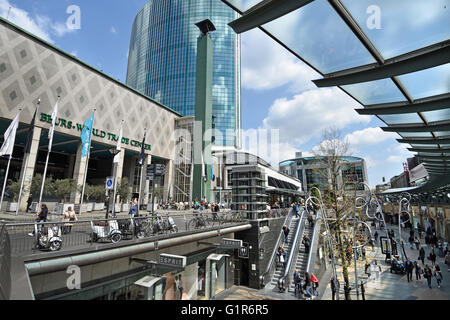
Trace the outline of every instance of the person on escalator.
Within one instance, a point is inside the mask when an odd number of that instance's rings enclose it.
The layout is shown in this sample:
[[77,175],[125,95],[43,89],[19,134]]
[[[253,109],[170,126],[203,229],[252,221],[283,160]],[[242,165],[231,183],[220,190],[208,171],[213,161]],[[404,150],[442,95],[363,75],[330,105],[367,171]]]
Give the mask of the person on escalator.
[[290,230],[285,224],[282,228],[284,233],[285,238],[284,242],[286,243],[288,238],[288,235]]
[[308,234],[304,234],[306,235],[303,238],[302,243],[305,247],[305,252],[308,253],[309,253],[309,250],[311,242],[308,236]]

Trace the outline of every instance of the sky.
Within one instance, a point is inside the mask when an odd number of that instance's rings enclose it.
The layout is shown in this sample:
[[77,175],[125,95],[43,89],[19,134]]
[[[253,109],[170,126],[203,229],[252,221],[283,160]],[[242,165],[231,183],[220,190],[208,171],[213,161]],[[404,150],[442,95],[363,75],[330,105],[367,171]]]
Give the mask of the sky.
[[[241,85],[242,127],[245,137],[252,133],[274,130],[273,141],[279,140],[278,148],[260,155],[276,167],[279,161],[294,158],[296,151],[301,151],[306,155],[312,154],[312,150],[320,143],[323,130],[332,127],[339,128],[343,138],[349,141],[352,155],[364,158],[368,167],[369,183],[372,187],[382,182],[382,176],[387,180],[403,171],[402,162],[413,155],[406,149],[409,145],[399,144],[395,139],[401,137],[394,133],[383,132],[379,127],[386,125],[375,116],[360,116],[354,109],[363,107],[337,87],[317,88],[311,80],[322,78],[316,72],[259,30],[255,29],[241,35]],[[147,0],[0,0],[0,16],[8,18],[14,23],[40,37],[90,65],[125,83],[131,29],[134,18]],[[307,57],[321,70],[332,72],[338,69],[373,62],[371,57],[359,47],[360,43],[340,25],[338,19],[332,19],[333,15],[326,1],[317,0],[306,10],[295,12],[283,17],[281,23],[270,23],[265,26]],[[372,30],[365,30],[383,50],[384,55],[391,57],[414,49],[407,40],[411,37],[410,33],[400,33],[397,19],[392,16],[394,9],[382,7],[381,29],[385,32],[371,34]],[[412,45],[418,47],[448,38],[449,28],[434,32],[429,23],[442,18],[439,11],[431,12],[410,5],[415,9],[403,15],[427,12],[418,18],[408,22],[412,31],[420,32],[428,27],[428,34],[434,34],[433,39],[424,35]],[[417,94],[427,95],[433,90],[433,94],[449,91],[449,66],[445,65],[445,72],[431,72],[429,86],[404,76],[405,83]],[[348,91],[366,94],[368,100],[380,101],[388,88],[380,81],[374,93],[361,86],[350,87]],[[73,5],[79,7],[80,25],[75,28],[68,28],[66,22],[74,14]],[[365,10],[368,5],[383,1],[363,0],[350,8],[355,11]],[[309,10],[322,13],[313,19],[305,20]],[[445,80],[434,79],[436,74],[445,75]],[[255,151],[245,143],[248,139],[244,137],[244,149]],[[315,42],[316,34],[328,36]],[[397,40],[397,51],[389,52],[396,42],[391,39]],[[296,30],[289,34],[283,30]],[[357,16],[365,19],[363,13]],[[442,87],[437,86],[439,80]]]

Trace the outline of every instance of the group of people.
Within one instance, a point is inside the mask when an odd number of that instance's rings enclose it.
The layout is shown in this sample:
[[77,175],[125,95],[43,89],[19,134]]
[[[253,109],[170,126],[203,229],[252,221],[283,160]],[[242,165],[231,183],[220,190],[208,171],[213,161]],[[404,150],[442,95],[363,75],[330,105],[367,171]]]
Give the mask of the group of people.
[[319,282],[316,276],[312,272],[310,276],[308,272],[305,272],[303,276],[302,276],[298,269],[296,269],[293,275],[294,281],[294,288],[295,286],[294,292],[295,296],[300,293],[310,299],[318,295],[318,290]]

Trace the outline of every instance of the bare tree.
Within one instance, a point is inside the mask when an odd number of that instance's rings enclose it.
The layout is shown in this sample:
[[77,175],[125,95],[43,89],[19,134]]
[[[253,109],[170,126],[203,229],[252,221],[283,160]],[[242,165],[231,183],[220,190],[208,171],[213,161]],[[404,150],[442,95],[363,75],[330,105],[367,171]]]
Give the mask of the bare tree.
[[[350,155],[349,151],[350,147],[349,142],[342,140],[340,130],[333,128],[327,128],[322,135],[322,140],[318,147],[313,150],[316,160],[312,169],[326,181],[324,186],[323,195],[328,217],[333,246],[333,250],[342,261],[342,271],[344,279],[345,287],[348,291],[350,287],[348,270],[350,263],[349,257],[353,254],[352,245],[357,242],[352,239],[352,224],[348,218],[352,209],[353,203],[352,198],[345,193],[345,181],[342,180],[342,169],[348,165],[344,158]],[[349,299],[351,295],[346,295]]]

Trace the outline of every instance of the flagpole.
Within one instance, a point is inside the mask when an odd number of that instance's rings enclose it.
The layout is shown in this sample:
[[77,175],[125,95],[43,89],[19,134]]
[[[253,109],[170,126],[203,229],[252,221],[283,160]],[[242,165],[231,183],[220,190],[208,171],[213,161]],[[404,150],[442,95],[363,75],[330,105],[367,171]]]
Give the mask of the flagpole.
[[85,169],[83,184],[82,192],[81,196],[80,205],[79,214],[81,214],[83,202],[84,194],[85,190],[85,186],[87,177],[87,171],[89,162],[91,145],[92,137],[93,126],[95,118],[95,114],[96,108],[94,108],[93,118],[92,122],[92,126],[90,134],[89,146],[88,151],[87,158],[86,162]]
[[[41,206],[43,192],[46,176],[47,169],[48,165],[49,157],[51,149],[51,145],[49,144],[47,152],[46,160],[44,170],[43,176],[42,177],[42,181],[39,199],[37,210],[40,210],[40,206]],[[60,97],[59,95],[56,104],[59,102]],[[53,136],[54,132],[53,130],[51,140],[53,140]],[[55,126],[56,124],[56,116],[55,119],[51,119],[55,121]],[[51,126],[49,130],[52,130]]]
[[[24,156],[26,156],[25,163],[25,165],[21,182],[21,186],[20,188],[18,200],[18,204],[16,210],[16,215],[17,217],[18,213],[20,206],[22,193],[24,181],[25,179],[26,171],[29,159],[30,154],[25,152],[27,151],[25,149],[24,151]],[[38,106],[35,112],[36,115],[37,111],[37,110],[40,104],[40,99],[39,97],[37,104]],[[30,139],[34,138],[31,135]],[[31,142],[27,141],[27,144]],[[31,124],[34,125],[34,124],[35,123]]]
[[[139,208],[141,203],[142,196],[141,198],[142,184],[142,178],[143,174],[142,173],[144,165],[144,163],[141,164],[140,177],[139,194],[137,210],[137,214],[139,212]],[[146,132],[146,128],[144,128],[144,138],[145,140]],[[142,146],[141,147],[142,149]],[[144,162],[144,159],[143,160]]]
[[[120,161],[120,159],[116,166],[113,158],[113,164],[114,172],[113,177],[114,175],[114,180],[113,197],[112,216],[114,218],[116,217],[115,212],[116,191],[117,181],[116,182],[117,173]],[[118,140],[122,139],[122,137],[119,130],[119,135]],[[124,121],[123,119],[121,122],[121,129],[122,129]],[[121,141],[118,141],[118,145],[120,144],[121,147]],[[121,149],[119,153],[122,152]]]

